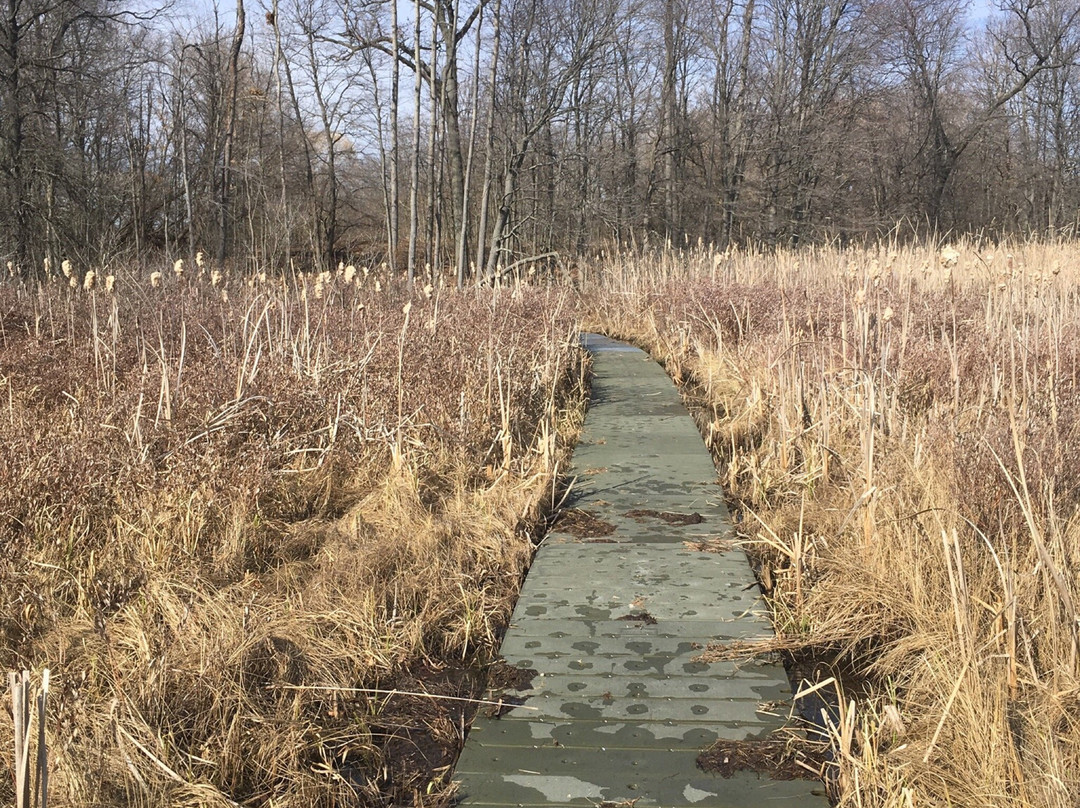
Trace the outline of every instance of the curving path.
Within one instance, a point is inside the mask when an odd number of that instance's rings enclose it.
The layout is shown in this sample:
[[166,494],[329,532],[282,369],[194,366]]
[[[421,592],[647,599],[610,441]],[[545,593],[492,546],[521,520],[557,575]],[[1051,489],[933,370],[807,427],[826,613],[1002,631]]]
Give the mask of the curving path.
[[772,630],[744,552],[705,553],[685,543],[728,537],[731,527],[711,458],[668,376],[640,350],[602,337],[587,334],[582,341],[593,354],[594,373],[590,408],[575,456],[573,510],[544,541],[530,570],[500,652],[508,665],[528,670],[513,686],[488,695],[508,704],[477,716],[456,768],[462,806],[696,806],[706,808],[755,806],[828,807],[820,782],[776,781],[747,772],[725,779],[696,768],[697,754],[715,740],[763,738],[784,725],[791,694],[783,666],[761,662],[704,664],[693,660],[708,643],[770,635]]

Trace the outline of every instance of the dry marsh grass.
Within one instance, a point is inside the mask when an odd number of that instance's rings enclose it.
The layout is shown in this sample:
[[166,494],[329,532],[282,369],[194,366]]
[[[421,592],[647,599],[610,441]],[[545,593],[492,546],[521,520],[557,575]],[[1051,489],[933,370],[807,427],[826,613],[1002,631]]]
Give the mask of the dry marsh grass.
[[[442,804],[448,798],[448,765],[477,685],[474,669],[489,658],[533,551],[531,531],[550,505],[558,467],[580,414],[582,379],[570,305],[561,293],[523,289],[458,294],[405,288],[352,267],[318,276],[236,278],[179,263],[143,279],[68,274],[43,285],[0,284],[0,658],[4,667],[52,668],[50,797],[55,805],[223,806],[234,805]],[[11,745],[11,722],[1,722],[0,744]],[[0,800],[13,802],[12,785],[4,778]]]
[[1074,806],[1080,803],[1080,297],[1080,246],[1068,244],[987,245],[965,242],[938,248],[888,246],[866,249],[815,249],[770,255],[734,251],[613,258],[591,272],[586,295],[586,326],[644,345],[687,387],[735,507],[740,535],[755,547],[775,611],[781,646],[838,655],[872,678],[869,697],[843,696],[829,727],[835,752],[832,783],[841,806]]

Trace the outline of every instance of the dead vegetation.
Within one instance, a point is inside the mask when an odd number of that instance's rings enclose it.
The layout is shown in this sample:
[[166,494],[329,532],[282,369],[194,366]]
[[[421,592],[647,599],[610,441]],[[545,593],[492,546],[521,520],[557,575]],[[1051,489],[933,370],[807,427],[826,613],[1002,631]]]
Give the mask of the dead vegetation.
[[587,326],[643,346],[660,358],[696,403],[701,426],[736,510],[739,537],[759,561],[781,636],[766,648],[716,649],[716,659],[771,650],[825,649],[871,677],[871,695],[857,700],[847,693],[830,723],[836,799],[841,806],[1074,806],[1080,802],[1080,590],[1080,464],[1080,300],[1075,245],[962,245],[940,248],[815,249],[770,255],[730,251],[619,259],[593,273]]
[[[570,310],[561,294],[530,290],[408,294],[392,282],[349,267],[336,275],[227,279],[219,273],[157,273],[149,279],[119,278],[99,283],[0,286],[0,655],[4,668],[52,668],[50,799],[56,805],[220,806],[242,804],[281,806],[439,804],[447,795],[447,776],[470,699],[482,695],[483,680],[473,672],[491,656],[533,549],[532,529],[552,505],[553,481],[580,412],[581,370]],[[11,725],[0,721],[0,745],[11,747]],[[2,779],[0,801],[12,803],[11,783]]]
[[[509,614],[543,511],[557,503],[553,485],[579,403],[580,361],[568,346],[577,313],[562,295],[534,290],[408,295],[387,279],[355,272],[306,278],[229,280],[212,274],[0,288],[0,647],[5,667],[53,668],[53,801],[60,805],[440,805],[449,801],[448,766],[470,714],[485,705],[480,671]],[[1077,605],[1080,570],[1080,299],[1072,245],[824,250],[769,255],[710,251],[612,259],[583,277],[585,326],[636,342],[661,358],[692,400],[736,511],[738,535],[686,543],[703,552],[745,547],[757,561],[781,634],[769,644],[700,650],[716,660],[825,649],[868,675],[867,693],[843,693],[828,720],[830,783],[840,806],[944,805],[1071,808],[1080,802],[1080,627]],[[615,527],[586,512],[569,512],[557,528],[589,538],[608,536]]]
[[770,738],[759,740],[720,740],[716,742],[698,756],[697,765],[702,769],[729,779],[740,772],[750,771],[774,780],[820,780],[827,765],[824,744],[808,742],[793,735],[787,738]]

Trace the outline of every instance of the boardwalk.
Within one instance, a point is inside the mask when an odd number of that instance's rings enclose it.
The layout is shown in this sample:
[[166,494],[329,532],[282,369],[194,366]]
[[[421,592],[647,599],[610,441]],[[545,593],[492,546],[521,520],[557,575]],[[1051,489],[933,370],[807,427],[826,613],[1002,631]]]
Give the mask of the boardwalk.
[[827,808],[819,782],[773,781],[747,772],[726,780],[696,768],[697,753],[717,739],[762,738],[785,723],[791,694],[783,666],[761,662],[704,664],[693,660],[708,643],[771,635],[751,569],[741,551],[717,554],[691,549],[684,543],[728,536],[731,527],[710,458],[674,387],[661,368],[636,349],[594,335],[585,342],[594,355],[592,401],[581,440],[575,452],[575,511],[544,541],[528,576],[501,649],[507,664],[537,672],[504,693],[522,705],[477,717],[456,770],[463,806],[696,806],[700,808],[763,806]]

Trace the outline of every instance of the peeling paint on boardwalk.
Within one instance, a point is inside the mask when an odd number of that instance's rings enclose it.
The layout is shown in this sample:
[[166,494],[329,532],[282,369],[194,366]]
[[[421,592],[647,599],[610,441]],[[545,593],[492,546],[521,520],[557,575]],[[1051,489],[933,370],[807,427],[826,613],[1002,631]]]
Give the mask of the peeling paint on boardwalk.
[[767,636],[773,632],[744,552],[706,553],[691,549],[684,543],[729,537],[731,526],[710,456],[666,373],[640,350],[591,334],[584,342],[595,358],[591,405],[575,456],[574,511],[546,538],[529,573],[501,649],[506,664],[537,672],[521,690],[498,691],[488,697],[507,699],[507,706],[477,717],[455,771],[463,806],[697,806],[701,808],[768,806],[827,808],[820,782],[776,781],[748,772],[726,779],[697,769],[699,751],[715,741],[763,738],[784,725],[792,695],[783,666],[761,662],[702,663],[694,660],[708,643]]

